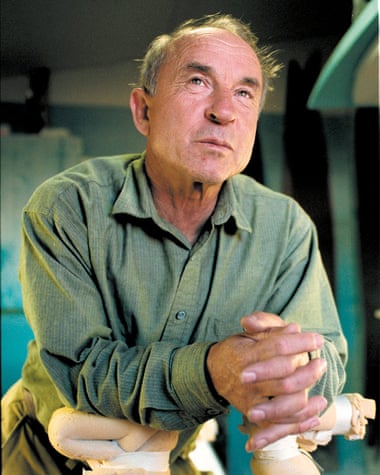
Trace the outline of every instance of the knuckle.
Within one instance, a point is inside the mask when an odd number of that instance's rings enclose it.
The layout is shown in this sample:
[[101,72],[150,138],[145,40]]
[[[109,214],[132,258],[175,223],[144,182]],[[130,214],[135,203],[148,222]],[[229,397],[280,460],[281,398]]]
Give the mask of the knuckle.
[[279,381],[278,385],[279,387],[280,393],[287,394],[289,394],[293,392],[293,384],[291,379],[289,378],[284,378],[283,380]]
[[281,355],[285,355],[287,354],[288,346],[287,340],[284,338],[283,338],[280,337],[275,339],[275,348],[278,354]]

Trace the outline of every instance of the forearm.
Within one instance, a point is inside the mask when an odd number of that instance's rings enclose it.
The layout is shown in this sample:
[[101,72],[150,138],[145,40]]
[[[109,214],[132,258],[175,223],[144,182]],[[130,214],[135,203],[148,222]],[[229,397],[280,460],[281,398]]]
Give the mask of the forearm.
[[88,353],[84,361],[73,366],[67,361],[45,352],[42,353],[45,366],[59,391],[65,404],[83,412],[96,412],[105,416],[124,418],[165,430],[176,430],[192,428],[212,417],[223,412],[224,408],[215,400],[209,389],[204,370],[204,358],[208,348],[207,343],[198,343],[175,350],[172,344],[160,342],[154,343],[145,348],[127,348],[124,343],[98,340]]

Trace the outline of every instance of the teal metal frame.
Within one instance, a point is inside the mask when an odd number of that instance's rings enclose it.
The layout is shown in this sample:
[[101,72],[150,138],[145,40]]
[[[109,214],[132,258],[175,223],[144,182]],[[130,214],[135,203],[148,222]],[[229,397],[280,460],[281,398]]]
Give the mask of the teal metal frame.
[[[335,296],[343,330],[348,342],[349,356],[347,367],[347,382],[344,389],[346,393],[356,392],[363,393],[364,389],[365,359],[365,320],[361,282],[361,275],[358,221],[357,211],[358,207],[357,196],[353,136],[354,138],[354,121],[352,115],[324,117],[325,132],[329,153],[329,177],[330,201],[333,226],[334,244]],[[357,475],[366,473],[365,441],[346,441],[341,435],[335,438],[338,470],[334,471],[324,472],[328,475],[344,475],[348,474]],[[347,139],[352,141],[347,144]]]

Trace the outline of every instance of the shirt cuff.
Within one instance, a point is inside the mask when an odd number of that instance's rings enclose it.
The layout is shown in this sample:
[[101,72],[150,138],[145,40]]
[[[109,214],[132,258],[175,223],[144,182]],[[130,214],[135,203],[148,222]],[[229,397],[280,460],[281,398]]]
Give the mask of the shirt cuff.
[[226,412],[226,406],[228,402],[222,398],[215,392],[206,368],[206,360],[209,349],[213,343],[199,342],[177,349],[172,360],[172,383],[181,406],[186,414],[197,424],[201,423],[211,418]]

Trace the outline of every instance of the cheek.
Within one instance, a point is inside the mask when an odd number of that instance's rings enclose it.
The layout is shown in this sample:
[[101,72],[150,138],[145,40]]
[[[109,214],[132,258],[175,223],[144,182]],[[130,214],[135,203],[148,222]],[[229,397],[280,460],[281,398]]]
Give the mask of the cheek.
[[161,114],[153,119],[150,127],[151,133],[149,139],[153,147],[162,154],[177,156],[180,150],[184,150],[188,142],[187,138],[189,133],[188,130],[188,126],[183,116],[179,116],[170,113],[168,114]]
[[161,103],[157,105],[153,111],[152,109],[152,126],[157,130],[159,130],[167,135],[172,135],[175,130],[176,135],[181,133],[188,122],[188,113],[186,109],[182,107],[182,109],[172,98],[168,98],[165,104]]
[[149,120],[151,133],[151,137],[157,140],[161,137],[162,139],[166,140],[170,137],[172,132],[170,132],[172,125],[172,113],[167,107],[163,107],[159,104],[155,104],[149,112]]
[[248,128],[242,131],[241,137],[244,137],[244,139],[240,140],[239,145],[237,151],[237,165],[243,169],[247,166],[252,156],[252,151],[255,143],[256,127],[252,127]]
[[240,141],[241,149],[248,150],[252,150],[253,146],[254,146],[257,128],[257,122],[255,121],[251,121],[248,125],[241,130],[241,137],[244,137],[244,139]]

